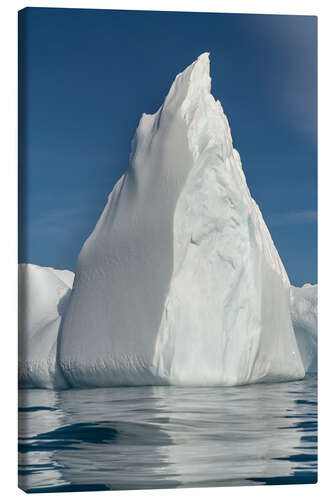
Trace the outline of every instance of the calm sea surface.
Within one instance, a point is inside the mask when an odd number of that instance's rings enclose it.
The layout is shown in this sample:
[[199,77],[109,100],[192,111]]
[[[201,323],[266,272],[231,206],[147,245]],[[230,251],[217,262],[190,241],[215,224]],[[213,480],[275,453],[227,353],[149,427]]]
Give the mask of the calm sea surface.
[[36,390],[20,390],[19,395],[19,484],[23,489],[33,492],[157,488],[261,484],[314,483],[317,477],[317,377],[308,377],[300,382],[273,384],[262,384],[231,388],[138,387],[58,391]]

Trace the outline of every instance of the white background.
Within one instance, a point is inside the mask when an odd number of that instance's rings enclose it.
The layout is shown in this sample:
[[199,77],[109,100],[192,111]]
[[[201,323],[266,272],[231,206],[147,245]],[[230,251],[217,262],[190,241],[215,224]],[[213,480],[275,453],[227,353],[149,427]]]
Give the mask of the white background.
[[[44,7],[109,8],[155,10],[174,10],[214,12],[289,14],[318,15],[319,39],[319,286],[319,481],[318,485],[211,488],[118,492],[74,493],[61,494],[60,499],[105,498],[142,500],[167,499],[220,499],[222,495],[232,500],[240,498],[257,499],[298,498],[328,498],[332,496],[333,486],[332,394],[333,362],[332,324],[330,313],[333,309],[332,276],[333,191],[332,172],[333,164],[332,101],[333,81],[332,77],[333,21],[331,1],[283,1],[234,0],[224,1],[186,1],[182,0],[172,1],[101,1],[97,0],[37,1],[26,2],[13,0],[7,0],[6,6],[2,1],[0,34],[1,64],[0,83],[1,123],[0,144],[1,163],[0,170],[0,259],[2,270],[0,288],[1,336],[0,361],[1,373],[0,480],[0,494],[5,500],[25,495],[17,487],[17,419],[16,415],[17,401],[17,340],[17,124],[17,11],[27,6]],[[40,493],[37,500],[52,497]]]

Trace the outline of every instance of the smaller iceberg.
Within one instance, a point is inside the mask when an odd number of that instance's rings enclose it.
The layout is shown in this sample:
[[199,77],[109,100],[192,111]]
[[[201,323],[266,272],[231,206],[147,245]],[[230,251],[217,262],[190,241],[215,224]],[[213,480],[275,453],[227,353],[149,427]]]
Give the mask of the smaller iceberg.
[[57,351],[58,335],[73,283],[74,273],[67,270],[58,270],[48,267],[42,267],[31,264],[19,264],[18,272],[19,296],[19,387],[52,388],[65,388],[67,385],[57,362]]
[[292,286],[290,291],[291,311],[293,326],[302,360],[306,373],[312,373],[317,372],[317,295],[318,285],[305,284],[300,288]]

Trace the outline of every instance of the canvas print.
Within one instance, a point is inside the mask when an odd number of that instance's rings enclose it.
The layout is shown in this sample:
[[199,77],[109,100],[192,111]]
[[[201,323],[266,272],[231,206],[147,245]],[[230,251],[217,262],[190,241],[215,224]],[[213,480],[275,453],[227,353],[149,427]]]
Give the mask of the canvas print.
[[28,492],[45,492],[316,483],[317,470],[317,19],[311,16],[30,8],[19,11],[19,487]]

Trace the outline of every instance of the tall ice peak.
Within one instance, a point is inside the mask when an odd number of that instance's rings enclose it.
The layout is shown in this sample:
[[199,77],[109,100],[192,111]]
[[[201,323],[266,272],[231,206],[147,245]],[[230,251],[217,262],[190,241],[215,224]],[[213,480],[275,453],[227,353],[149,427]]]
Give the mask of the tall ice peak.
[[294,380],[304,377],[304,368],[297,345],[290,313],[289,280],[259,209],[250,195],[238,153],[234,150],[228,121],[220,104],[210,93],[209,54],[205,53],[176,77],[163,104],[154,115],[143,115],[133,141],[130,167],[114,187],[97,225],[80,252],[73,290],[63,323],[59,344],[59,362],[68,384],[75,387],[125,385],[227,385]]

